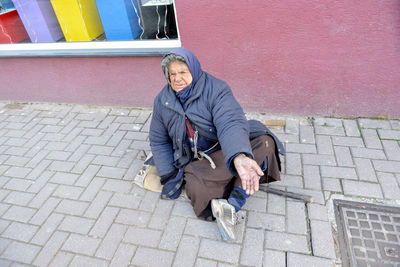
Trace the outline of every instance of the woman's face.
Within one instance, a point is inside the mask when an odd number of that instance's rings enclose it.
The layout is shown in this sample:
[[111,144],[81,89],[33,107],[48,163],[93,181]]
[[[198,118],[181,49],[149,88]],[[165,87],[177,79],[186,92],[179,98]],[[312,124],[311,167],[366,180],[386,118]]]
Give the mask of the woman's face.
[[180,91],[190,84],[193,80],[193,78],[189,69],[187,65],[184,63],[176,61],[174,61],[170,63],[168,71],[169,71],[169,75],[170,83],[172,88],[175,92],[179,92]]

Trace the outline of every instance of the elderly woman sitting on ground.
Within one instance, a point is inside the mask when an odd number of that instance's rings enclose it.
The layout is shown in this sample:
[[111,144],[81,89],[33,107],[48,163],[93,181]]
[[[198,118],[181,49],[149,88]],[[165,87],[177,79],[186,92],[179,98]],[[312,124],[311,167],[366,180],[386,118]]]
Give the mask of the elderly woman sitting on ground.
[[280,141],[263,125],[257,121],[247,120],[242,109],[234,97],[230,88],[227,84],[202,70],[199,62],[194,54],[186,49],[181,48],[173,50],[164,56],[161,65],[168,83],[155,98],[154,107],[150,129],[150,144],[155,165],[163,186],[161,197],[165,199],[175,199],[180,195],[183,184],[197,217],[206,220],[217,220],[218,227],[224,240],[231,241],[236,238],[234,226],[237,221],[236,213],[243,207],[247,198],[259,189],[259,183],[265,183],[280,180],[280,162],[278,153],[283,153],[283,147]]

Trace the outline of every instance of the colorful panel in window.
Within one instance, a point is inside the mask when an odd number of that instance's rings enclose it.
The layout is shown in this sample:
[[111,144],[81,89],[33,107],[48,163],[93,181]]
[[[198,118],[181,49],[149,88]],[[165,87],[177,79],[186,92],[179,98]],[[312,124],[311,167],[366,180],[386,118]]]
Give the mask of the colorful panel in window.
[[112,1],[106,0],[96,0],[97,8],[100,16],[107,40],[133,40],[137,38],[142,32],[141,20],[140,11],[137,0],[116,0]]
[[22,41],[28,38],[27,32],[26,32],[23,24],[18,15],[17,11],[14,9],[9,9],[4,12],[5,13],[0,13],[0,43],[17,43]]
[[63,32],[66,42],[83,41],[92,41],[99,37],[104,33],[99,14],[94,0],[78,0],[74,1],[58,0],[51,0],[51,3]]
[[63,34],[58,22],[50,1],[36,0],[13,0],[14,5],[17,10],[19,15],[32,42],[36,43],[41,42],[55,42],[63,38]]

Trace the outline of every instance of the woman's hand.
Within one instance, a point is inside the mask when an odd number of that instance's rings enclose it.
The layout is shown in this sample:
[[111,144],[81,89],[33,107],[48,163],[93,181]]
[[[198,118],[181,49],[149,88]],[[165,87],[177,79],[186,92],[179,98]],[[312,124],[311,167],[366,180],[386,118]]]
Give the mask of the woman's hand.
[[257,162],[243,154],[240,154],[234,158],[234,165],[239,176],[242,182],[242,186],[248,195],[252,195],[255,192],[259,190],[259,177],[265,174],[263,172],[257,163]]

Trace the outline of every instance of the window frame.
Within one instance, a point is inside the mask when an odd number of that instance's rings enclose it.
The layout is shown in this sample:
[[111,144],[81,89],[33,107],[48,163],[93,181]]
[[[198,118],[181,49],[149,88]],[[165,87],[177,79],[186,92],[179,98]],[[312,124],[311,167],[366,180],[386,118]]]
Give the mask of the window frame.
[[178,48],[182,46],[180,36],[175,4],[175,0],[173,2],[174,13],[177,33],[177,39],[161,40],[139,40],[117,41],[102,41],[80,42],[65,42],[43,43],[24,43],[0,44],[0,58],[15,57],[66,57],[117,56],[161,56],[173,49]]

